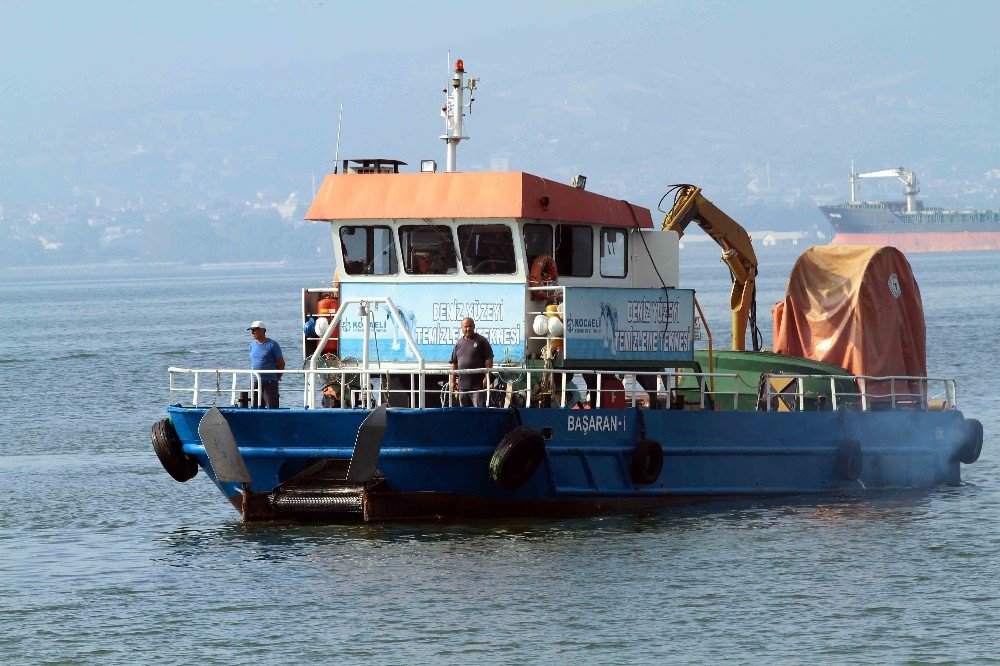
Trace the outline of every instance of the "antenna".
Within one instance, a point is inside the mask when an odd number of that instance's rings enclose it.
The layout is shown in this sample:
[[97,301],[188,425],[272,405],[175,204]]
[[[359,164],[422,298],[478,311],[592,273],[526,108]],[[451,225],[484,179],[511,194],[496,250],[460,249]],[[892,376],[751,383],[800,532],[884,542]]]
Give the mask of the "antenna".
[[341,139],[341,133],[343,114],[343,102],[341,102],[339,114],[337,135],[334,168],[333,174],[338,174],[339,160],[339,151]]

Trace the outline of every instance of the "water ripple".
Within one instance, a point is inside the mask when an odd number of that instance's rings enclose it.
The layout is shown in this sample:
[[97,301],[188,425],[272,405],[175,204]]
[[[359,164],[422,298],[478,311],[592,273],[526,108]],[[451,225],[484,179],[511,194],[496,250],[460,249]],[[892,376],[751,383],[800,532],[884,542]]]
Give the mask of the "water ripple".
[[[967,350],[997,336],[1000,319],[980,312],[980,297],[967,294],[970,276],[988,274],[994,259],[971,256],[958,263],[917,257],[913,263],[925,292],[931,373],[948,374],[960,361],[962,408],[983,421],[988,439],[980,462],[963,470],[963,485],[920,491],[714,503],[665,511],[558,521],[512,520],[456,525],[432,523],[339,526],[245,525],[204,475],[179,485],[164,474],[149,446],[149,426],[162,415],[169,359],[204,352],[223,365],[243,365],[246,347],[245,322],[219,322],[217,304],[241,299],[248,275],[161,280],[104,278],[66,286],[82,306],[79,326],[105,331],[83,350],[61,333],[43,350],[33,333],[46,324],[22,304],[39,301],[52,284],[25,284],[9,292],[21,306],[0,299],[0,315],[21,358],[1,357],[3,392],[0,426],[0,641],[4,662],[265,663],[352,661],[398,662],[585,663],[988,663],[1000,653],[994,618],[1000,616],[1000,472],[995,444],[1000,412],[991,402],[995,380],[989,363],[969,363]],[[290,272],[271,275],[255,296],[254,311],[274,325],[281,341],[298,339],[298,288],[310,281]],[[761,303],[776,301],[794,254],[778,255],[757,284]],[[728,284],[698,291],[709,318],[728,320]],[[176,323],[172,331],[149,330],[146,314],[125,304],[138,296],[161,305],[160,315]],[[717,255],[685,264],[685,282],[716,285]],[[60,349],[55,364],[48,359],[49,348]]]

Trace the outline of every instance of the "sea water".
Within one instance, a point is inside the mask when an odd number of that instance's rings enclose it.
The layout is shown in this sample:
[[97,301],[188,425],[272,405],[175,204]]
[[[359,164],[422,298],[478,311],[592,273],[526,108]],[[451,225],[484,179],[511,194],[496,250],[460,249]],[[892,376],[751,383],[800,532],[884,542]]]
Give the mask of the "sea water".
[[[1000,253],[911,255],[926,311],[929,374],[959,379],[959,408],[985,425],[986,442],[980,462],[963,468],[964,485],[918,491],[723,503],[629,515],[571,520],[508,520],[468,523],[340,526],[245,525],[203,473],[182,486],[163,472],[150,446],[149,431],[167,404],[167,367],[246,367],[249,321],[261,318],[292,360],[300,356],[299,288],[331,279],[327,267],[108,267],[0,270],[0,661],[71,663],[495,662],[620,663],[686,662],[988,662],[1000,658],[1000,504],[996,348],[1000,333]],[[719,347],[728,343],[728,274],[715,252],[702,246],[683,250],[682,285],[696,288]],[[772,305],[780,296],[799,248],[762,248],[758,296],[760,327],[769,346]]]

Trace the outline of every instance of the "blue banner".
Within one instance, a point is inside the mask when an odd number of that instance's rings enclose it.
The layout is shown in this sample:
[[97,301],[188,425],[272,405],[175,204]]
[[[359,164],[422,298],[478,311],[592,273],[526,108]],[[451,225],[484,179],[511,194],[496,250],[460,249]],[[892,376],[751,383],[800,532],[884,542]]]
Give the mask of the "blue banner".
[[567,359],[664,361],[692,361],[694,346],[694,291],[686,289],[572,288],[566,290],[565,317],[565,353]]
[[[461,336],[461,321],[469,316],[476,322],[476,332],[488,339],[493,349],[496,362],[506,359],[520,362],[524,360],[525,287],[519,284],[477,283],[458,284],[438,283],[342,283],[341,294],[343,298],[390,297],[426,361],[449,361],[455,341]],[[404,336],[385,306],[372,313],[370,358],[386,361],[411,361],[417,357],[408,349]],[[348,305],[341,324],[340,343],[340,357],[352,356],[361,359],[364,334],[364,325],[355,305]]]

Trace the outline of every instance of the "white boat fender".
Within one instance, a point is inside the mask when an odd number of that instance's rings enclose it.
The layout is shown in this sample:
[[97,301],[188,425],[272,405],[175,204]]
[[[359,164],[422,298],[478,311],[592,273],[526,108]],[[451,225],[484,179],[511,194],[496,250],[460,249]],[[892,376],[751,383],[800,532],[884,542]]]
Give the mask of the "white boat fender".
[[329,327],[330,322],[324,317],[316,317],[314,328],[315,336],[321,338]]
[[565,329],[561,320],[557,317],[549,317],[547,321],[547,331],[550,336],[558,338],[563,336]]
[[172,423],[167,417],[158,421],[152,426],[151,437],[152,446],[161,464],[171,477],[180,482],[185,482],[196,476],[198,469],[197,462],[183,452],[182,444]]
[[841,441],[838,445],[835,457],[835,474],[838,479],[848,481],[858,481],[862,475],[863,465],[861,446],[859,441],[854,439],[846,439]]
[[664,457],[662,447],[657,441],[650,439],[641,439],[633,450],[630,459],[630,476],[634,485],[648,485],[654,483],[659,477],[663,469]]
[[543,314],[539,314],[535,316],[532,325],[532,329],[536,336],[546,336],[548,332],[548,322],[547,317]]
[[523,485],[535,474],[544,457],[545,449],[543,436],[535,429],[522,425],[518,425],[508,432],[501,440],[494,452],[489,464],[489,472],[492,482],[505,489],[513,490]]
[[976,462],[979,458],[982,450],[984,438],[984,432],[982,424],[978,419],[966,419],[962,425],[962,429],[964,436],[961,443],[952,458],[964,464],[971,464]]

